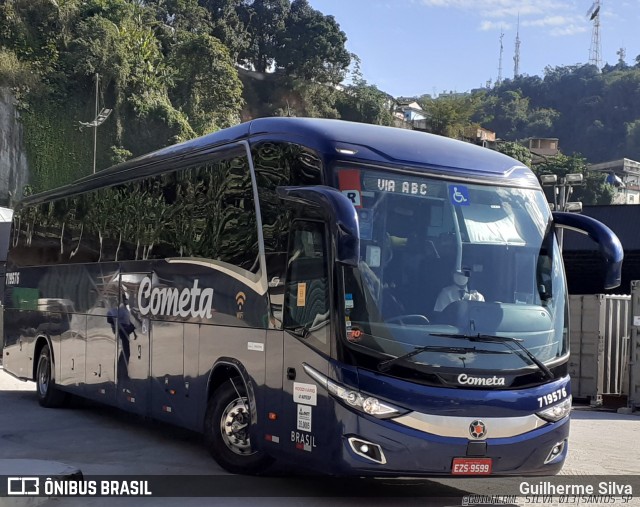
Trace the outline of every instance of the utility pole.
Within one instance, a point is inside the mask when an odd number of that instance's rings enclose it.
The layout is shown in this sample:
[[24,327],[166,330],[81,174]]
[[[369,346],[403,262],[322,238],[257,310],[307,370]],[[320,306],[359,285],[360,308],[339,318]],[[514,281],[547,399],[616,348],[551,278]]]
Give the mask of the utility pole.
[[[542,186],[546,186],[553,187],[554,202],[550,204],[553,211],[568,212],[582,212],[582,202],[568,202],[573,190],[573,186],[582,185],[584,178],[582,173],[570,173],[558,179],[557,174],[544,174],[540,175],[540,179]],[[560,251],[562,251],[563,245],[563,228],[559,228],[557,235]]]
[[[95,75],[95,114],[94,118],[98,118],[98,104],[99,82],[99,75],[97,72]],[[97,142],[97,124],[94,129],[94,138],[93,161],[93,172],[95,175],[96,169],[96,164]]]
[[99,99],[99,75],[97,72],[95,75],[95,116],[93,121],[89,122],[79,122],[80,128],[89,127],[94,129],[93,158],[93,172],[95,175],[96,169],[97,143],[97,128],[108,118],[112,111],[112,109],[102,109],[99,113],[98,109]]

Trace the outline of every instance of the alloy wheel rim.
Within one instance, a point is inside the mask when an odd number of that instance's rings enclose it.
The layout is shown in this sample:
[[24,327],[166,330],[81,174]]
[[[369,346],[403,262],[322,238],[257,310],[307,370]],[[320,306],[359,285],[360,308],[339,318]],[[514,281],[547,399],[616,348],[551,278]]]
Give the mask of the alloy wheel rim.
[[220,424],[220,429],[223,441],[229,450],[236,454],[245,456],[252,454],[249,434],[250,420],[250,414],[246,404],[247,398],[237,398],[229,403],[222,413]]
[[50,377],[50,364],[48,356],[42,355],[40,358],[38,365],[38,389],[41,396],[46,396],[49,387]]

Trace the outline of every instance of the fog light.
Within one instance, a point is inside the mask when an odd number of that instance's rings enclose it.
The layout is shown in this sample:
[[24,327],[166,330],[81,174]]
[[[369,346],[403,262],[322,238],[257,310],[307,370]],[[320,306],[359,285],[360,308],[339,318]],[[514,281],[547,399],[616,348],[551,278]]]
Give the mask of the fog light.
[[563,441],[558,443],[557,443],[553,446],[546,459],[543,464],[547,464],[553,461],[559,456],[561,455],[564,450],[566,442],[566,440]]
[[349,437],[348,441],[351,448],[354,453],[360,456],[379,464],[386,464],[386,459],[379,445],[354,437]]

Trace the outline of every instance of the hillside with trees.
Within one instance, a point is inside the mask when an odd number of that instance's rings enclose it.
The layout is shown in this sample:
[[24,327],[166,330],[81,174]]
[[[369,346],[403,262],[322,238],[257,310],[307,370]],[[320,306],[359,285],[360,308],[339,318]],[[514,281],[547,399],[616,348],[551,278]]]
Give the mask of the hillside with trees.
[[[347,37],[333,17],[315,10],[304,0],[7,0],[0,5],[0,86],[10,88],[20,108],[33,187],[36,191],[58,186],[90,173],[93,165],[93,129],[82,126],[95,118],[96,84],[99,108],[113,109],[110,117],[97,130],[97,170],[140,154],[260,116],[315,116],[387,125],[393,124],[393,98],[362,78],[359,58],[346,50]],[[468,127],[476,124],[495,131],[499,138],[510,142],[501,146],[527,162],[529,157],[514,143],[532,136],[559,138],[564,159],[550,160],[547,165],[561,171],[585,170],[586,164],[623,157],[640,159],[640,59],[632,67],[621,61],[600,71],[591,65],[547,68],[543,76],[520,76],[495,86],[460,94],[414,97],[427,113],[430,132],[457,138]],[[606,203],[606,192],[595,191],[592,199]]]
[[582,65],[547,68],[543,76],[523,76],[505,80],[498,85],[461,94],[443,94],[436,98],[426,95],[415,98],[429,115],[431,131],[456,138],[468,125],[479,125],[495,132],[499,138],[508,141],[518,141],[533,137],[550,137],[559,139],[562,152],[568,155],[579,153],[590,163],[622,158],[640,159],[640,56],[633,67],[620,60],[616,66],[605,66],[600,72],[594,65]]
[[[359,112],[351,103],[361,87],[370,88],[363,80],[341,91],[337,87],[346,77],[353,57],[345,48],[346,37],[333,17],[313,9],[306,0],[7,0],[0,5],[0,86],[9,87],[18,103],[25,131],[25,140],[34,189],[42,190],[63,184],[90,173],[93,165],[93,128],[81,127],[95,118],[96,84],[99,107],[113,109],[110,117],[97,130],[97,170],[148,151],[208,133],[256,116],[281,115],[340,117],[342,108],[352,120],[375,119],[375,115]],[[388,108],[385,103],[372,106]]]

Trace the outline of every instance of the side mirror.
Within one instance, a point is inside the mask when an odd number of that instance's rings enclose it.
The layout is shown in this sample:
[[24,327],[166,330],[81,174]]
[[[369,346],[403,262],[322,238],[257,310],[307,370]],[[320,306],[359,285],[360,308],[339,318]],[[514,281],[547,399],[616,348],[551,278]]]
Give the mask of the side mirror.
[[612,289],[621,285],[621,273],[622,263],[624,255],[622,246],[618,238],[612,230],[600,222],[588,216],[565,212],[553,212],[552,214],[556,226],[566,228],[587,235],[595,242],[599,245],[599,249],[606,262],[605,289]]
[[359,226],[357,213],[351,201],[337,189],[325,186],[311,186],[309,187],[276,187],[277,195],[283,200],[305,206],[311,206],[319,209],[328,221],[332,240],[335,246],[336,263],[337,262],[357,267],[360,256]]

